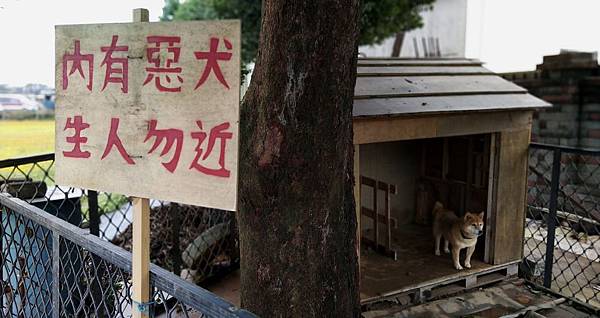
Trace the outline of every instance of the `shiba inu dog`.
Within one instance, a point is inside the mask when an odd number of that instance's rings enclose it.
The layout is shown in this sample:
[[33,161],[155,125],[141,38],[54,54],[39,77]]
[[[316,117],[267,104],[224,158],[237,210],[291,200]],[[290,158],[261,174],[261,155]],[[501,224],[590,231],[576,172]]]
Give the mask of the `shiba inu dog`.
[[435,255],[440,255],[440,242],[443,235],[445,240],[444,245],[444,251],[449,254],[449,243],[452,247],[452,255],[454,267],[458,270],[464,269],[459,262],[460,250],[467,247],[466,257],[464,263],[464,267],[471,268],[470,260],[475,248],[478,236],[483,235],[483,228],[484,224],[483,220],[484,212],[476,214],[468,212],[461,218],[457,217],[455,213],[445,208],[440,202],[436,202],[433,209],[433,233],[435,240]]

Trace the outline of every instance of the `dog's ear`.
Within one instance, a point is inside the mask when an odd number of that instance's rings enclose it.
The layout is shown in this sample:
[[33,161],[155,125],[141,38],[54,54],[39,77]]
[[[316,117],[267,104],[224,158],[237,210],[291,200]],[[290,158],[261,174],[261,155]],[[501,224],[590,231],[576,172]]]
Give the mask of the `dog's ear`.
[[472,213],[467,211],[464,216],[464,220],[467,221],[465,220],[470,220],[472,217]]
[[481,211],[478,215],[479,218],[483,220],[484,214],[483,210],[482,213]]

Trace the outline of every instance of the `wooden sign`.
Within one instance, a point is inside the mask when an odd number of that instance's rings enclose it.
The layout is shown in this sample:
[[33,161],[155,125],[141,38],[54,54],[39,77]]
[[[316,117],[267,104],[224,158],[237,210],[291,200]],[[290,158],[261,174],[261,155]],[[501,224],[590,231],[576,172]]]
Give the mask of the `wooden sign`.
[[188,22],[102,24],[56,26],[56,180],[57,184],[229,210],[235,210],[237,197],[240,81],[240,21]]

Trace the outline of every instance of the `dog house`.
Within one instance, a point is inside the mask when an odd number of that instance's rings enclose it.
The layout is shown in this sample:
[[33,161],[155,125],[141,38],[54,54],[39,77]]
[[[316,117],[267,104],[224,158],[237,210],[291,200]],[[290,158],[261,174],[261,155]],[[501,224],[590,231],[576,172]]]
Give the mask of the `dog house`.
[[[359,246],[360,250],[361,302],[366,305],[383,300],[416,302],[440,295],[504,279],[517,273],[518,263],[522,257],[528,151],[533,110],[551,105],[529,94],[526,90],[486,70],[479,61],[466,59],[359,59],[353,112],[354,120],[355,167]],[[472,268],[459,271],[452,267],[451,255],[434,256],[434,243],[431,230],[432,210],[435,201],[439,201],[460,216],[467,212],[484,212],[484,235],[480,236],[471,262]],[[465,256],[462,250],[461,264]]]

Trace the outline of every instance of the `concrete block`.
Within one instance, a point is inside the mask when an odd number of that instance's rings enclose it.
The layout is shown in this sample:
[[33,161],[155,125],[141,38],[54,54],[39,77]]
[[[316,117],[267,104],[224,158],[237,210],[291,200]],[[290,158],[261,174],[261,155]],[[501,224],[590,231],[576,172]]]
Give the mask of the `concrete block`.
[[582,121],[581,124],[581,129],[583,130],[596,129],[600,129],[600,121]]
[[600,139],[586,138],[582,138],[580,143],[582,147],[589,148],[600,149]]
[[585,112],[600,112],[600,103],[593,103],[591,104],[584,104],[582,107],[582,111]]

